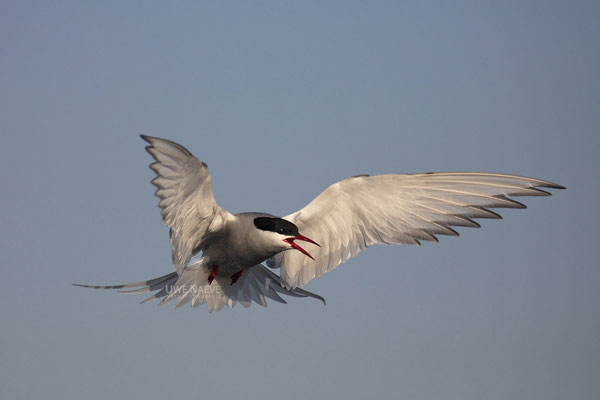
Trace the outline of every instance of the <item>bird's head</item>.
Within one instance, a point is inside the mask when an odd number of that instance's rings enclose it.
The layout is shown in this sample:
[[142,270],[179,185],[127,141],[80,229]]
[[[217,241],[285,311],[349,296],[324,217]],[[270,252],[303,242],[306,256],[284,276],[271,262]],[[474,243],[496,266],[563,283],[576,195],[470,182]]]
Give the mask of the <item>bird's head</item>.
[[293,249],[297,250],[314,260],[314,258],[304,249],[294,241],[305,241],[320,247],[320,245],[311,239],[300,234],[297,226],[291,222],[278,217],[258,217],[254,219],[254,224],[256,228],[268,234],[282,246],[282,251]]

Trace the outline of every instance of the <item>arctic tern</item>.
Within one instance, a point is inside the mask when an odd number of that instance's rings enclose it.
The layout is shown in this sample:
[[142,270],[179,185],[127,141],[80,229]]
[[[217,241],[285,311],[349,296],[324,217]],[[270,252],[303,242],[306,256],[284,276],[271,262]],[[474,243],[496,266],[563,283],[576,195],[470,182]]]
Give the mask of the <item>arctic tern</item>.
[[[176,299],[176,307],[189,303],[194,307],[204,303],[209,311],[218,311],[226,305],[230,308],[238,302],[247,307],[253,302],[266,306],[266,298],[285,303],[281,295],[316,298],[326,303],[322,297],[301,288],[304,284],[332,269],[373,244],[418,244],[422,241],[438,241],[436,235],[459,236],[452,227],[481,227],[474,219],[502,218],[490,208],[526,208],[511,197],[520,196],[550,196],[541,188],[564,189],[561,185],[542,180],[507,174],[472,172],[448,172],[415,174],[357,175],[331,185],[302,209],[282,218],[270,214],[254,212],[231,214],[219,206],[213,197],[211,178],[206,164],[197,159],[183,146],[168,140],[140,135],[149,144],[146,149],[156,161],[149,166],[157,175],[151,182],[155,186],[163,221],[169,226],[173,263],[175,271],[160,277],[136,283],[110,286],[75,285],[89,288],[118,289],[127,293],[156,292],[142,302],[161,298],[159,305]],[[271,270],[280,270],[279,276]]]

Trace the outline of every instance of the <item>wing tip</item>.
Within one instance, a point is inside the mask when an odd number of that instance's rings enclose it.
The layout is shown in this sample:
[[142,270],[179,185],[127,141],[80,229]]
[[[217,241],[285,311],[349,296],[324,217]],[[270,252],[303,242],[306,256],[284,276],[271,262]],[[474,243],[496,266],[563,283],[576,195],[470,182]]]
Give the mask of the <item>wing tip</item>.
[[553,189],[557,189],[562,190],[566,189],[566,186],[561,185],[549,182],[549,184],[547,185],[541,186],[544,187]]
[[[139,136],[150,145],[144,148],[155,158],[153,154],[151,153],[150,149],[156,149],[155,143],[160,143],[165,144],[183,153],[185,156],[195,158],[191,152],[183,146],[171,140],[160,138],[142,134]],[[163,152],[157,149],[156,151]]]
[[140,134],[140,138],[142,139],[149,144],[149,145],[144,148],[149,149],[147,148],[152,147],[155,142],[160,141],[169,141],[167,140],[156,137],[143,134]]

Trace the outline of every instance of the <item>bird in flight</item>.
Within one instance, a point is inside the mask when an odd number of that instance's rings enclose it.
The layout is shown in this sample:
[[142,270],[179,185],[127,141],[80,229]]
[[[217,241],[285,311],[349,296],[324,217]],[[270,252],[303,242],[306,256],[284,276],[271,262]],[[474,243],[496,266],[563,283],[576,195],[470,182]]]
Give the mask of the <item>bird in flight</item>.
[[149,167],[157,174],[151,183],[155,186],[163,221],[169,226],[173,263],[175,271],[160,277],[136,283],[109,286],[75,285],[89,288],[116,289],[128,293],[155,292],[143,302],[160,299],[159,305],[175,300],[175,307],[190,303],[193,308],[204,303],[209,311],[219,311],[226,305],[231,308],[238,302],[247,307],[253,302],[266,306],[266,298],[286,304],[282,296],[317,298],[325,303],[322,297],[301,288],[305,283],[333,269],[373,244],[418,244],[422,241],[438,241],[436,235],[459,236],[452,227],[481,227],[474,219],[501,219],[500,215],[490,210],[494,208],[526,208],[512,196],[550,196],[541,188],[564,189],[561,185],[542,180],[507,174],[472,172],[452,172],[413,174],[357,175],[331,185],[302,209],[284,217],[256,212],[232,214],[221,208],[213,198],[211,178],[206,164],[197,159],[183,146],[168,140],[140,135],[149,145],[145,148],[155,160]]

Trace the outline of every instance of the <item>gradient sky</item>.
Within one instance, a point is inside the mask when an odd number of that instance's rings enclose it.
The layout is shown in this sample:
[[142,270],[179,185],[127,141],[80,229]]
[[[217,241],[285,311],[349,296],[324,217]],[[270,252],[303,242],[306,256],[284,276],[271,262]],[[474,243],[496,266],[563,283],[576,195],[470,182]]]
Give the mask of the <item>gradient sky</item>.
[[[600,399],[600,272],[595,235],[600,222],[596,209],[600,192],[600,6],[597,1],[325,2],[1,1],[0,6],[0,148],[2,289],[0,293],[0,399],[214,398],[325,399],[401,398],[406,399]],[[376,246],[305,286],[327,298],[327,307],[312,299],[291,299],[287,305],[273,304],[208,313],[205,308],[139,305],[140,297],[75,288],[71,282],[101,284],[133,282],[171,272],[168,230],[161,222],[141,133],[177,140],[210,166],[217,201],[231,212],[264,211],[283,216],[302,207],[328,185],[354,174],[467,170],[513,173],[545,179],[568,186],[551,197],[523,199],[530,209],[503,211],[504,221],[482,221],[483,229],[460,229],[461,237],[414,246]]]

